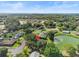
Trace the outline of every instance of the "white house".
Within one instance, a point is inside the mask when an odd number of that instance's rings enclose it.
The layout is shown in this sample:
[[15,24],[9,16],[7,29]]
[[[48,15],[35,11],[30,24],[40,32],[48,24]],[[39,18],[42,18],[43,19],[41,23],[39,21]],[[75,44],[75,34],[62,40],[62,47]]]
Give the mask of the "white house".
[[19,22],[21,25],[26,24],[27,24],[27,20],[26,19],[23,19],[19,20]]
[[64,31],[66,30],[62,31],[63,33],[68,34],[71,32],[69,31]]
[[6,27],[3,21],[0,21],[0,30],[6,29],[4,28]]

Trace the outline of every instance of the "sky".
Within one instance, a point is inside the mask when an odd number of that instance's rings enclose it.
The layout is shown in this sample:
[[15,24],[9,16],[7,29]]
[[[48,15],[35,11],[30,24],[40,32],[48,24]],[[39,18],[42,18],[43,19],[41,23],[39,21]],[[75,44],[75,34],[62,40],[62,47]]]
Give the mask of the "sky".
[[0,1],[0,13],[79,13],[79,1]]

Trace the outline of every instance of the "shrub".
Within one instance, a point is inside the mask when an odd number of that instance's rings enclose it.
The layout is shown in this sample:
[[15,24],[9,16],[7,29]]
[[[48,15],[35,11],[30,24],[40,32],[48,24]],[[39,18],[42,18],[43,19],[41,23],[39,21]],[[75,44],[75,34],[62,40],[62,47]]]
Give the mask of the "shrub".
[[0,48],[0,57],[6,57],[7,55],[8,49],[6,48]]
[[29,56],[30,50],[28,46],[25,46],[23,50],[23,54],[26,56]]
[[57,36],[64,34],[61,32],[59,32],[54,35]]
[[69,54],[69,55],[73,57],[74,56],[76,56],[76,49],[73,47],[69,47],[67,51]]
[[59,49],[57,48],[53,42],[52,43],[48,43],[46,46],[46,47],[44,51],[44,55],[48,57],[55,57],[62,56],[60,53]]
[[33,34],[28,34],[27,36],[27,40],[31,40],[34,41],[35,37],[35,35]]

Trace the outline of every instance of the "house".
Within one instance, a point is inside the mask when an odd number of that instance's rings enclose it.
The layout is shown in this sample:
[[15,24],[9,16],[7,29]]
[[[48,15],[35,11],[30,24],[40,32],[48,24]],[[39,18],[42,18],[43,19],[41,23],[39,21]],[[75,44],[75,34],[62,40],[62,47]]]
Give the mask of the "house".
[[61,31],[65,34],[69,34],[71,32],[69,31]]
[[16,34],[14,38],[16,39],[20,37],[25,33],[21,32],[17,34]]
[[5,25],[4,24],[0,24],[0,28],[1,30],[5,29]]
[[30,57],[40,57],[40,53],[36,51],[32,52],[29,56]]
[[6,27],[4,21],[1,21],[0,19],[0,30],[4,30]]
[[38,35],[40,35],[42,39],[46,39],[48,35],[47,32],[42,32]]
[[0,46],[10,46],[15,45],[13,44],[17,41],[15,40],[10,40],[8,41],[2,41],[0,42]]
[[25,33],[21,32],[17,34],[16,33],[15,37],[9,38],[11,40],[3,40],[3,38],[0,38],[0,46],[10,46],[14,45],[17,39],[18,38],[24,34]]
[[3,32],[4,34],[9,32],[7,31],[9,30],[4,29],[6,30],[3,30]]
[[19,34],[16,34],[14,38],[16,39],[19,38]]
[[19,20],[19,22],[21,25],[26,24],[27,24],[27,20],[26,19],[23,19]]
[[78,35],[76,36],[79,36],[79,32],[78,32],[74,34]]
[[38,41],[42,38],[38,35],[35,36],[36,41]]

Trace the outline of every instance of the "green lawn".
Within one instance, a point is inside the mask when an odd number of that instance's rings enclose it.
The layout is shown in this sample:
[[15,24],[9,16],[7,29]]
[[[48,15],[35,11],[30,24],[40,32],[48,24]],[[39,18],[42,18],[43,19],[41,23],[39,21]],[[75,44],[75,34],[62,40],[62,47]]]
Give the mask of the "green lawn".
[[12,46],[12,48],[16,48],[20,46],[20,44],[16,43]]
[[61,36],[56,36],[56,37],[59,41],[56,42],[56,46],[60,49],[66,48],[68,46],[72,46],[76,47],[79,43],[79,39],[71,36],[63,35],[59,35]]
[[12,48],[16,48],[20,46],[21,45],[17,42],[22,42],[24,39],[24,37],[20,37],[16,43],[12,46]]
[[32,33],[37,34],[39,34],[43,31],[41,30],[36,30]]

